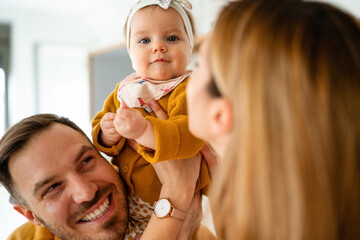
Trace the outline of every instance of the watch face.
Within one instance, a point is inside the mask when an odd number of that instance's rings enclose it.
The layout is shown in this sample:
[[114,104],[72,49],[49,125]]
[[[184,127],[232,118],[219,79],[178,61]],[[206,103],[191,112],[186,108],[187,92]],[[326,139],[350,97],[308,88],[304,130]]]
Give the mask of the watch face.
[[170,203],[167,199],[161,199],[157,201],[155,206],[154,211],[157,217],[161,218],[167,216],[170,212],[171,208],[171,204]]

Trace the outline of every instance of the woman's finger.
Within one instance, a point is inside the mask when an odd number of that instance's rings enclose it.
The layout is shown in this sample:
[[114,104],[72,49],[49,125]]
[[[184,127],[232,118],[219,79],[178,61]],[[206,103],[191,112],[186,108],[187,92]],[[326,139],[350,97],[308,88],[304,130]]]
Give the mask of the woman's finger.
[[149,102],[151,108],[157,118],[160,119],[166,120],[168,119],[168,115],[167,114],[157,102],[153,99],[152,98]]
[[137,142],[135,140],[131,139],[127,139],[127,142],[130,147],[136,151],[138,150]]
[[217,169],[220,163],[220,159],[219,157],[209,144],[210,143],[206,143],[203,147],[200,152],[201,152],[204,159],[207,163],[209,168],[211,178],[213,178],[214,174],[214,173]]
[[195,193],[194,197],[187,212],[185,220],[184,220],[178,235],[177,240],[184,240],[193,239],[201,224],[202,218],[203,220],[202,205],[202,197],[199,192]]

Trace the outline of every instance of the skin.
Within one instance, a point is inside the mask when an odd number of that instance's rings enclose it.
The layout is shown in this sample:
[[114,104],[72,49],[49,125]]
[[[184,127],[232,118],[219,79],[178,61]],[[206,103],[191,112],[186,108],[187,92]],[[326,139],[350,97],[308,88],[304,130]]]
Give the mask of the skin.
[[[23,150],[13,155],[9,162],[9,169],[14,181],[16,191],[21,194],[26,205],[16,204],[14,208],[35,224],[46,227],[63,240],[70,239],[123,239],[123,234],[127,225],[127,209],[122,183],[114,169],[93,147],[89,140],[81,134],[65,125],[56,124],[34,137]],[[173,205],[187,213],[185,220],[181,221],[174,218],[159,219],[153,215],[141,239],[190,239],[196,232],[201,221],[201,198],[199,194],[194,196],[195,185],[198,178],[200,165],[200,156],[191,158],[168,161],[155,164],[153,166],[162,184],[162,188],[159,198],[168,198]],[[110,206],[101,217],[86,223],[81,223],[77,221],[92,212],[102,204],[106,196],[110,196]],[[152,109],[158,118],[166,119],[167,115],[154,100]],[[136,148],[136,143],[129,140],[129,144]],[[210,151],[207,155],[210,160],[213,156]],[[36,185],[38,190],[33,193]]]
[[153,8],[144,8],[136,12],[131,22],[130,47],[130,55],[134,69],[141,77],[159,80],[166,80],[177,77],[185,73],[190,57],[190,45],[183,21],[180,15],[175,9],[171,8],[165,10],[159,7]]
[[[36,224],[45,226],[62,239],[122,239],[124,233],[127,226],[127,213],[126,200],[123,186],[116,172],[108,162],[95,150],[90,142],[82,135],[69,127],[59,124],[54,124],[49,129],[45,130],[30,140],[23,150],[15,154],[9,163],[9,169],[17,190],[25,201],[27,206],[16,204],[15,209]],[[110,207],[100,218],[87,222],[81,222],[82,218],[97,209],[109,197]]]
[[228,145],[228,141],[232,126],[232,110],[230,102],[224,97],[215,98],[210,95],[208,91],[208,86],[211,79],[211,72],[209,67],[208,52],[211,41],[211,33],[208,38],[205,39],[199,50],[197,67],[194,71],[187,87],[187,102],[189,121],[189,129],[194,135],[209,142],[212,147],[222,158],[226,151],[226,146]]

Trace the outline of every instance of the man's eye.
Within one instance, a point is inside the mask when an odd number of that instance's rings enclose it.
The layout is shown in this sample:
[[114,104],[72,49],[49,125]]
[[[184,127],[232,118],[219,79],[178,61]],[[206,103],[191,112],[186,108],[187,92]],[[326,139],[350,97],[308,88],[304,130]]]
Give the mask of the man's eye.
[[146,39],[142,39],[141,38],[140,43],[145,44],[149,43],[151,41],[149,39],[145,38]]
[[92,157],[89,157],[87,158],[82,162],[81,167],[83,167],[90,163],[92,161]]
[[171,36],[167,38],[168,41],[173,42],[179,39],[175,36]]
[[56,190],[56,187],[57,189],[60,185],[60,183],[56,183],[52,185],[48,188],[46,190],[43,195],[44,196],[50,193],[51,193]]
[[85,158],[81,163],[79,167],[79,171],[85,171],[91,169],[91,168],[94,164],[95,163],[94,160],[95,158],[92,156],[88,156],[90,157]]

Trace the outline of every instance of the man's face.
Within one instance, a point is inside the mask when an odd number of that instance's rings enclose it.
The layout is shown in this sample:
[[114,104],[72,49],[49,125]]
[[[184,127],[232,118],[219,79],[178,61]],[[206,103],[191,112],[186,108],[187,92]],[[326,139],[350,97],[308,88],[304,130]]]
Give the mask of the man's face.
[[28,207],[21,206],[20,210],[27,218],[35,223],[44,225],[56,235],[62,239],[122,239],[127,225],[127,205],[123,186],[117,173],[107,161],[96,151],[88,140],[78,132],[67,126],[59,124],[55,124],[32,139],[24,148],[10,159],[9,166],[10,173],[15,183],[15,189],[26,202]]

